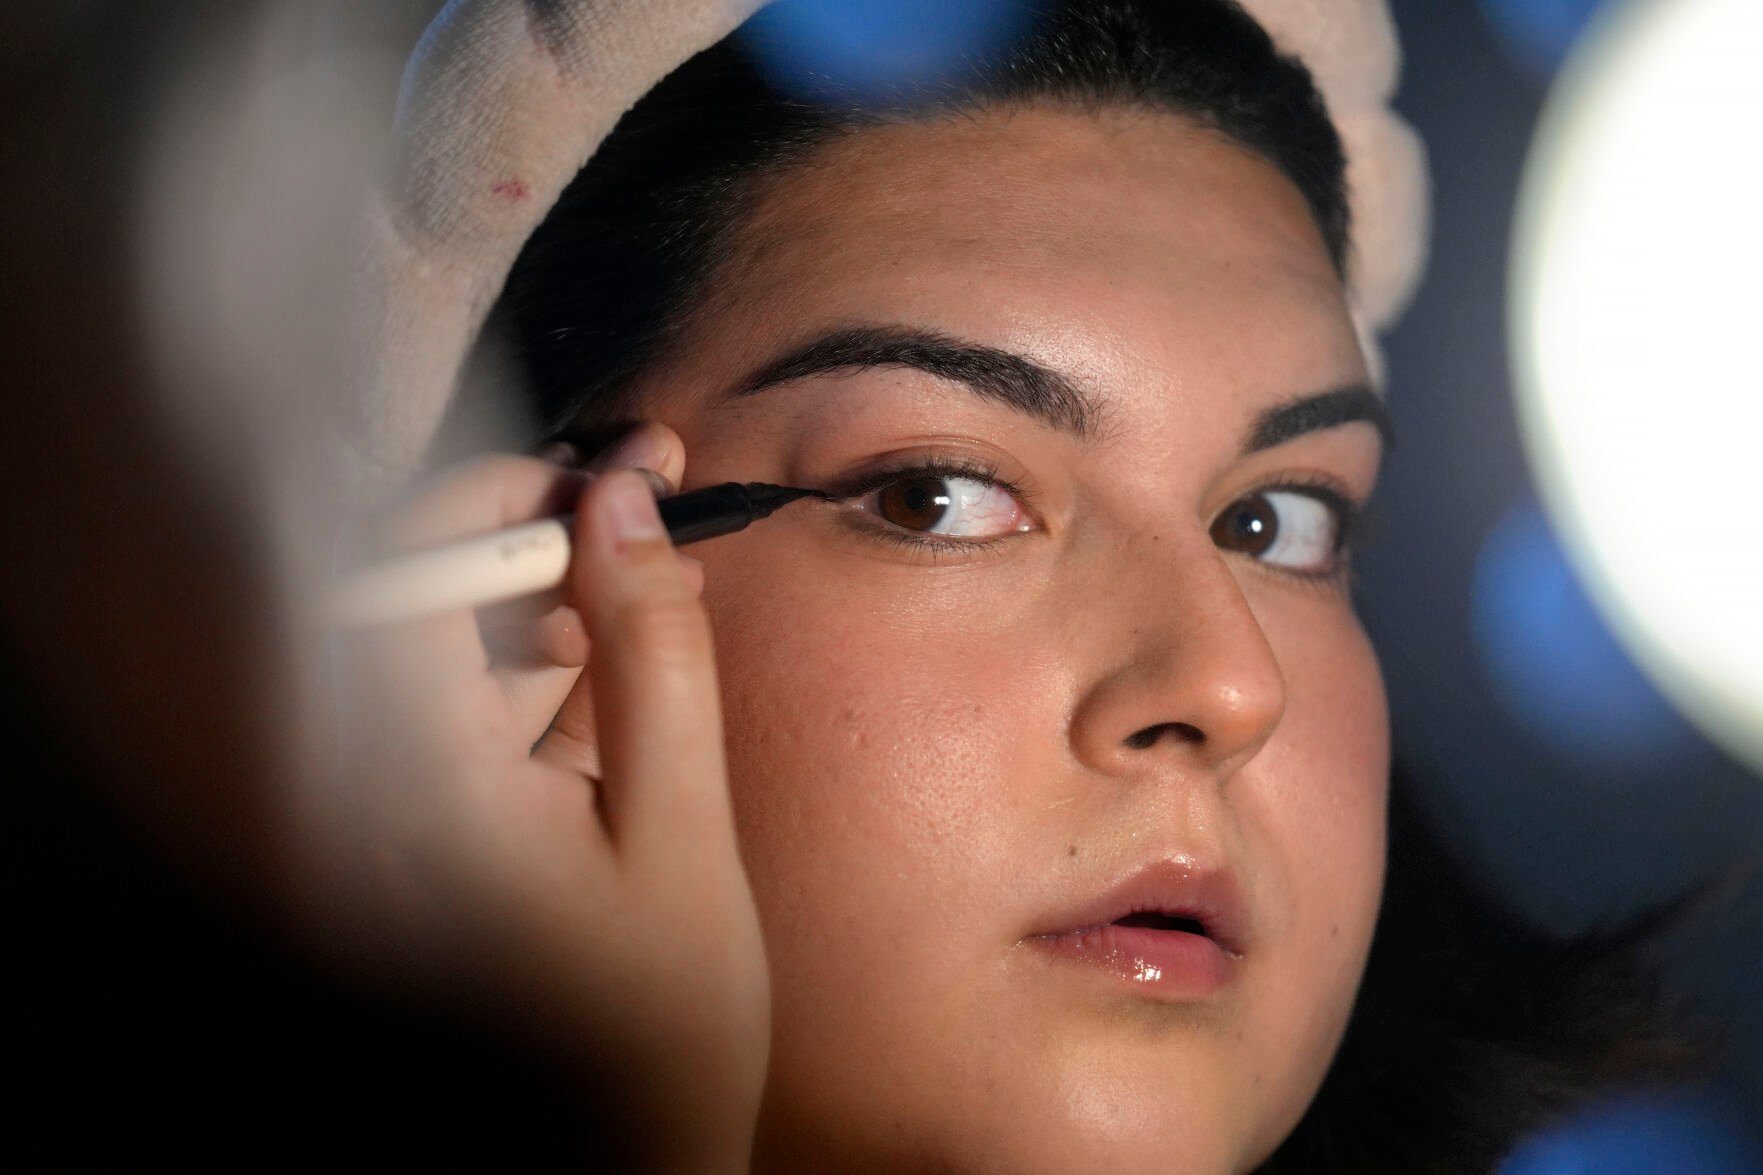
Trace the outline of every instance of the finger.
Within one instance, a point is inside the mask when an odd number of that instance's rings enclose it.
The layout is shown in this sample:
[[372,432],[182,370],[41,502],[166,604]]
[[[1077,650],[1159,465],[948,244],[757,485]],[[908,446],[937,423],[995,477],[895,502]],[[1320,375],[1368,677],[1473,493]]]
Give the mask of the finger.
[[652,493],[641,479],[619,470],[599,479],[584,495],[578,513],[574,594],[587,622],[592,648],[587,671],[566,700],[539,750],[542,756],[580,754],[582,746],[597,746],[604,809],[610,835],[636,853],[654,841],[732,834],[720,709],[709,620],[663,530]]
[[[577,609],[565,601],[562,590],[481,609],[479,619],[485,645],[492,660],[525,660],[552,667],[578,669],[587,664],[590,645],[586,625]],[[704,584],[703,562],[680,551],[675,554],[682,575],[694,595],[701,595]]]
[[571,443],[564,441],[554,441],[539,448],[534,455],[543,460],[568,468],[578,467],[581,463],[581,457],[578,449]]
[[500,629],[483,630],[490,657],[491,672],[506,699],[521,746],[531,748],[546,731],[586,664],[589,647],[585,623],[575,608],[560,604],[544,616]]
[[[566,512],[590,477],[580,470],[566,470],[536,458],[497,455],[478,458],[426,482],[407,495],[403,504],[378,518],[374,526],[378,549],[387,551],[429,547]],[[481,672],[490,662],[478,624],[469,610],[461,610],[389,626],[361,635],[361,646],[368,655],[393,656],[409,661],[422,672],[445,673],[467,667]]]
[[[523,748],[535,748],[547,738],[562,700],[567,698],[582,676],[583,669],[558,667],[531,660],[492,661],[492,673],[508,705],[516,734]],[[601,774],[596,746],[591,740],[572,746],[571,756],[552,755],[550,761],[568,767],[577,774],[597,778]],[[591,714],[577,720],[592,725]]]
[[377,520],[376,531],[383,550],[393,551],[434,545],[568,512],[591,476],[585,471],[562,468],[539,458],[499,454],[475,458],[454,469],[418,484],[400,504]]
[[[543,616],[495,629],[483,628],[492,675],[497,679],[524,745],[532,746],[547,732],[577,681],[591,651],[585,623],[574,607],[557,606]],[[600,769],[593,730],[591,691],[584,689],[570,723],[579,752],[576,761],[583,773],[598,777]],[[692,556],[677,553],[681,571],[693,595],[701,595],[704,584],[703,564]]]
[[547,667],[579,669],[588,662],[589,644],[585,623],[576,608],[561,603],[542,616],[501,628],[485,628],[485,641],[493,660],[524,661]]
[[550,616],[562,607],[569,606],[565,586],[554,589],[483,606],[477,610],[479,623],[485,634],[486,644],[514,639],[509,634]]
[[675,552],[681,572],[694,595],[701,597],[705,582],[704,562],[692,556]]
[[637,425],[623,435],[611,449],[590,459],[585,468],[595,472],[604,472],[617,468],[641,468],[654,471],[666,481],[665,487],[657,487],[657,495],[664,496],[677,493],[684,472],[685,458],[683,443],[676,432],[660,422],[648,421]]
[[[514,712],[518,729],[531,735],[525,741],[529,746],[547,730],[576,681],[589,653],[585,627],[577,610],[563,605],[563,591],[536,600],[516,601],[479,614],[494,672]],[[643,423],[628,431],[617,444],[588,463],[590,477],[618,468],[639,468],[652,483],[657,496],[675,493],[684,465],[683,446],[674,430],[658,423]],[[696,594],[703,586],[702,566],[696,559],[680,554],[687,578]],[[540,453],[546,460],[573,461],[580,458],[572,446],[561,442]],[[585,705],[577,721],[583,729],[577,739],[585,745],[592,740]]]
[[[566,602],[562,590],[479,609],[479,620],[485,645],[492,659],[524,659],[555,667],[580,668],[587,663],[589,644],[586,627],[578,610]],[[694,595],[701,595],[705,581],[703,562],[689,555],[675,552],[683,576]]]

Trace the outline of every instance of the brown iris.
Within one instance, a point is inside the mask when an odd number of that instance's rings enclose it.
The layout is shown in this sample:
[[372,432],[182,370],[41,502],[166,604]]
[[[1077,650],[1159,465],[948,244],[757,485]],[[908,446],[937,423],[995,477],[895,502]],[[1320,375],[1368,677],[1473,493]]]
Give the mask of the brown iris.
[[953,501],[943,478],[935,477],[915,477],[893,483],[879,492],[879,513],[890,522],[912,529],[928,529],[941,519]]
[[1258,556],[1270,549],[1278,535],[1278,515],[1265,496],[1257,493],[1244,496],[1234,502],[1221,513],[1211,526],[1210,533],[1214,543],[1222,549]]

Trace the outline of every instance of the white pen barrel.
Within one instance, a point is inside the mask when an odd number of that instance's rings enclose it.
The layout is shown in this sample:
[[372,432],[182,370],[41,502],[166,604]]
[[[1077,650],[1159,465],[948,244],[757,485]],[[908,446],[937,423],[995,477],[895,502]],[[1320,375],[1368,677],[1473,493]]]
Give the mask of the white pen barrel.
[[364,569],[340,581],[333,590],[329,612],[332,624],[339,627],[361,627],[420,617],[459,608],[486,605],[546,590],[563,583],[570,562],[572,517],[538,521],[446,546],[401,556],[390,562]]

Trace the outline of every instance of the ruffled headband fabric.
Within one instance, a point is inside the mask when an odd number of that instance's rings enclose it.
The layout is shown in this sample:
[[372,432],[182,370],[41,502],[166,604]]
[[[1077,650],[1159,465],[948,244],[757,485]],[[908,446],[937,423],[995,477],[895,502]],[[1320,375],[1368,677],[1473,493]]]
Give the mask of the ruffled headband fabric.
[[[395,183],[374,196],[368,222],[358,323],[361,354],[357,420],[347,421],[339,441],[345,482],[371,497],[417,470],[448,406],[470,349],[523,244],[625,111],[673,68],[730,33],[767,0],[451,0],[424,35],[405,75],[397,128],[399,157]],[[1424,264],[1428,211],[1425,160],[1417,135],[1388,107],[1399,71],[1399,46],[1385,0],[1240,0],[1280,47],[1310,68],[1344,141],[1353,226],[1348,292],[1367,352],[1378,365],[1375,332],[1389,325],[1406,305]]]

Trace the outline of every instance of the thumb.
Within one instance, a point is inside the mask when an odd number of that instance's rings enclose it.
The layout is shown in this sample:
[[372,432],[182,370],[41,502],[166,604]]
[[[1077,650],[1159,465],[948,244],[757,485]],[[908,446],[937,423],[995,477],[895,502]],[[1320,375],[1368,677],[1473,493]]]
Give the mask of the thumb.
[[586,623],[592,652],[587,669],[560,710],[558,726],[568,727],[565,713],[578,703],[591,709],[601,769],[601,803],[613,841],[640,853],[644,844],[676,844],[718,829],[732,833],[720,707],[709,618],[662,525],[651,486],[638,472],[616,469],[589,486],[578,509],[572,593]]

